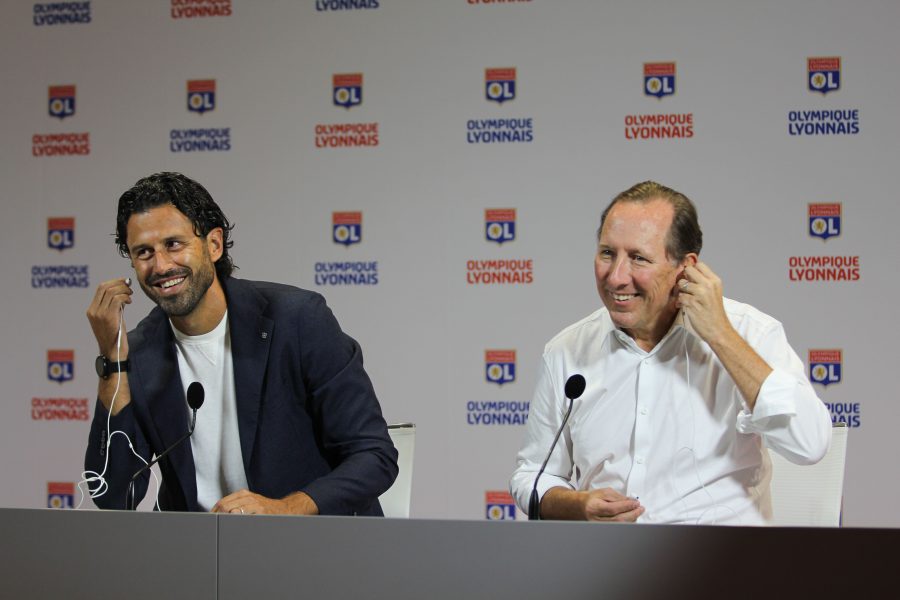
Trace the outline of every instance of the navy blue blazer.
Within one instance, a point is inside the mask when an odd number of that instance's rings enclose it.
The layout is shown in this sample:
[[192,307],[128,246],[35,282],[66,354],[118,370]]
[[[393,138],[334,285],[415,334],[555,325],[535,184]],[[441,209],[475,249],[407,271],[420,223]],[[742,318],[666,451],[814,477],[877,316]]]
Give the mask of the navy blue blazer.
[[[228,278],[223,282],[228,308],[240,443],[249,490],[277,499],[301,490],[313,498],[321,514],[346,515],[383,515],[377,499],[393,482],[397,473],[397,455],[368,375],[364,372],[361,350],[357,342],[343,332],[320,294],[285,285]],[[167,317],[158,306],[128,334],[131,403],[111,419],[112,438],[109,442],[108,491],[94,501],[100,508],[124,508],[127,483],[143,464],[132,454],[119,430],[128,434],[137,452],[146,459],[163,451],[188,431],[188,411],[179,373],[173,334]],[[159,463],[163,481],[158,499],[162,510],[198,511],[196,480],[191,444],[184,442]],[[86,469],[101,473],[106,453],[108,412],[98,400],[85,457]],[[149,473],[136,486],[136,499],[142,499],[148,487]]]

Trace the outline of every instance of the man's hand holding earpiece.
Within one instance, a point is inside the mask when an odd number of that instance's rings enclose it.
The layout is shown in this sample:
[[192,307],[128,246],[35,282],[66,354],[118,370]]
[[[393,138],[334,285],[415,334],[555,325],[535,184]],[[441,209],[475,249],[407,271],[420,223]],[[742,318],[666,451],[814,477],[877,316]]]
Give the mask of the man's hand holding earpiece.
[[[103,282],[98,286],[93,299],[87,311],[87,316],[99,348],[100,354],[115,362],[125,361],[128,357],[128,344],[124,319],[122,312],[124,305],[131,303],[133,291],[130,286],[130,278],[121,278]],[[130,402],[130,395],[127,388],[127,374],[122,373],[100,380],[98,396],[108,411],[115,393],[116,399],[113,414],[117,413]],[[121,340],[118,333],[121,326]]]
[[748,407],[752,412],[761,386],[773,369],[756,353],[738,333],[731,324],[724,309],[722,285],[721,279],[704,263],[697,261],[695,265],[687,265],[683,272],[683,277],[677,283],[679,291],[677,303],[683,309],[686,319],[694,330],[710,347],[728,371],[746,401]]
[[692,327],[701,338],[712,346],[734,331],[724,309],[722,281],[705,263],[697,261],[695,265],[687,265],[683,272],[683,276],[678,282],[678,305],[682,308]]

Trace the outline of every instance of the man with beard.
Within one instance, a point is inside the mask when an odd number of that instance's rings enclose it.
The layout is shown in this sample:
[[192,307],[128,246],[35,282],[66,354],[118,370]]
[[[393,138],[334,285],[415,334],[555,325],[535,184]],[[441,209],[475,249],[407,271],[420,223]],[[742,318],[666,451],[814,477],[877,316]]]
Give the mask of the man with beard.
[[[131,260],[137,283],[157,307],[126,336],[122,307],[131,302],[130,280],[114,279],[100,284],[86,314],[100,349],[98,401],[85,458],[87,480],[96,504],[102,508],[124,508],[127,484],[135,472],[187,432],[190,412],[185,400],[188,386],[197,380],[205,388],[205,401],[189,444],[179,444],[159,463],[163,479],[157,496],[160,510],[277,514],[382,514],[377,498],[390,486],[397,474],[396,455],[356,341],[343,333],[321,295],[286,285],[233,278],[230,232],[233,227],[202,185],[178,173],[158,173],[139,181],[119,199],[116,238],[120,253]],[[138,479],[134,493],[139,502],[148,489],[149,471]]]
[[[699,257],[702,235],[694,205],[682,193],[648,180],[618,194],[602,214],[594,263],[597,288],[604,307],[562,331],[545,346],[542,367],[527,423],[525,440],[509,487],[524,511],[536,487],[540,517],[548,519],[749,525],[764,525],[771,514],[769,448],[797,464],[814,464],[826,453],[832,435],[828,411],[814,392],[798,356],[789,345],[781,323],[750,306],[722,297],[722,281]],[[570,417],[538,483],[535,478],[570,405],[562,393],[568,376],[582,373],[588,385],[571,406]]]

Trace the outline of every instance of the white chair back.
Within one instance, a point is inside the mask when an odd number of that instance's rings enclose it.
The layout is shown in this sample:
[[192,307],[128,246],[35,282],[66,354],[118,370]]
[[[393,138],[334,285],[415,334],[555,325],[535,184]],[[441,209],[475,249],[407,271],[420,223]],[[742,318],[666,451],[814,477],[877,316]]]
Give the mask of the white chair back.
[[379,498],[385,517],[402,518],[408,518],[410,512],[411,490],[416,429],[415,424],[407,423],[388,425],[388,430],[393,443],[398,451],[398,459],[399,473],[393,485],[383,494]]
[[841,423],[833,426],[831,447],[825,457],[818,464],[805,466],[794,464],[774,452],[770,452],[772,467],[771,489],[773,517],[771,525],[783,526],[839,527],[841,523],[842,494],[844,477],[848,428]]

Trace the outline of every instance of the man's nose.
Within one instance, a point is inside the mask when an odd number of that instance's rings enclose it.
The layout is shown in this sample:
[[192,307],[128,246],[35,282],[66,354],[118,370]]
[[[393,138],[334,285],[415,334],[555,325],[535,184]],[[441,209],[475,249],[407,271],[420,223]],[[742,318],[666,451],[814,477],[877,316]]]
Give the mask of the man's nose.
[[616,287],[627,284],[630,280],[630,270],[626,260],[620,257],[616,257],[612,262],[607,277],[607,281],[611,286]]
[[174,263],[166,250],[159,250],[154,253],[154,273],[159,274],[165,273],[173,267]]

